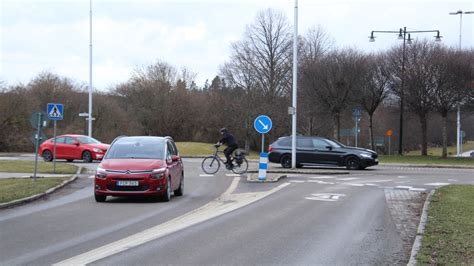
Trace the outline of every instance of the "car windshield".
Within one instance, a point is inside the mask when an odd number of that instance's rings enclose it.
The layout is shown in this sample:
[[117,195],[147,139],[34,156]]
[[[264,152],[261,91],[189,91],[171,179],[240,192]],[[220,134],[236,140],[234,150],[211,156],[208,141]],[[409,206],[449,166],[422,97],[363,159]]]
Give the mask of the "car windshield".
[[105,159],[164,159],[165,148],[165,144],[163,139],[153,138],[145,138],[129,137],[120,139],[113,143],[108,152]]
[[327,139],[325,140],[329,143],[330,143],[331,146],[339,148],[343,147],[345,146],[341,143],[335,140]]
[[91,137],[85,136],[79,136],[77,137],[76,137],[78,141],[82,144],[96,144],[101,143],[101,142]]

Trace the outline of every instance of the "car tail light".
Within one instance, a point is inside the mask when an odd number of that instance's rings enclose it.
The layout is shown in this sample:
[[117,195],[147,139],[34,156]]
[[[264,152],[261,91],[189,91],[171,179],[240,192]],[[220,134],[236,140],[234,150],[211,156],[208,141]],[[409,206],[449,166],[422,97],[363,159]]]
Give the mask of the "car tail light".
[[271,152],[273,149],[274,148],[270,145],[268,149],[268,152]]

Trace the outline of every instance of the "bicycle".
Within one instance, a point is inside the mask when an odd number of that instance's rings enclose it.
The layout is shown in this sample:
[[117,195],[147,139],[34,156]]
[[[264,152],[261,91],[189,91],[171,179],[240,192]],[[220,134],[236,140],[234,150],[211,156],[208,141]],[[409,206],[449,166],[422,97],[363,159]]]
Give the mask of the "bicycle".
[[[218,154],[224,152],[219,150],[220,145],[214,144],[215,150],[214,154],[203,159],[202,164],[202,169],[205,173],[210,174],[215,174],[220,168],[221,163],[224,164],[224,160]],[[231,170],[236,174],[243,174],[247,172],[248,168],[248,162],[244,155],[241,151],[237,150],[236,149],[235,154],[231,158]]]

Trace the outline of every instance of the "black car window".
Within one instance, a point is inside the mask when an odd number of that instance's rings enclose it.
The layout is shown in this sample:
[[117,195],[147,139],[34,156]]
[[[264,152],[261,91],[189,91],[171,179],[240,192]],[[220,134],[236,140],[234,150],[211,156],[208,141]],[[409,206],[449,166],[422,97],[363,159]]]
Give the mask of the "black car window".
[[65,143],[65,137],[57,137],[56,139],[56,143],[61,143],[59,144],[64,143]]
[[312,139],[308,138],[298,138],[297,141],[297,147],[300,148],[313,148],[313,144]]
[[66,137],[65,143],[68,144],[74,144],[76,141],[74,138],[70,137]]
[[286,138],[283,138],[278,140],[277,144],[281,146],[291,146],[291,144],[292,142],[290,137]]
[[316,149],[321,150],[327,150],[327,146],[330,146],[330,144],[329,144],[323,140],[321,139],[313,139],[312,142],[313,140],[313,145]]

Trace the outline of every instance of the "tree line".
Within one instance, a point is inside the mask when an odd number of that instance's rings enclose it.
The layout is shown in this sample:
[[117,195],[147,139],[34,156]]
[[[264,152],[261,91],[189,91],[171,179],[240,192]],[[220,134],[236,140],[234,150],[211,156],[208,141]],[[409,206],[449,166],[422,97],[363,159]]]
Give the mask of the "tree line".
[[[353,130],[352,110],[357,107],[363,110],[359,143],[365,147],[387,153],[385,131],[393,129],[392,152],[396,148],[401,101],[405,114],[403,124],[405,129],[404,148],[408,150],[421,148],[423,155],[427,155],[428,145],[443,145],[443,156],[447,155],[446,146],[456,139],[455,110],[459,104],[463,111],[463,129],[473,137],[474,75],[474,51],[454,49],[443,44],[428,40],[417,41],[407,46],[404,54],[400,44],[380,53],[365,53],[355,48],[337,48],[328,34],[320,27],[314,27],[298,38],[298,133],[304,135],[317,135],[337,139],[346,144],[354,144]],[[236,135],[242,147],[256,150],[260,145],[260,137],[253,128],[254,119],[261,114],[271,116],[274,126],[266,139],[270,142],[281,136],[291,134],[291,119],[287,108],[291,106],[293,41],[291,26],[286,17],[279,11],[268,9],[258,13],[254,22],[248,26],[241,40],[232,43],[230,56],[213,79],[201,86],[195,84],[195,73],[185,68],[179,68],[162,60],[135,70],[127,82],[116,85],[107,91],[95,90],[93,94],[93,137],[107,143],[121,135],[170,135],[177,141],[215,142],[219,137],[218,128],[227,127]],[[42,72],[26,84],[9,85],[0,83],[0,151],[30,151],[34,149],[29,139],[33,131],[28,121],[33,111],[45,110],[48,102],[64,103],[64,120],[57,123],[59,133],[86,133],[86,122],[77,114],[88,111],[88,93],[85,85],[49,72]],[[52,127],[44,131],[52,137]]]

